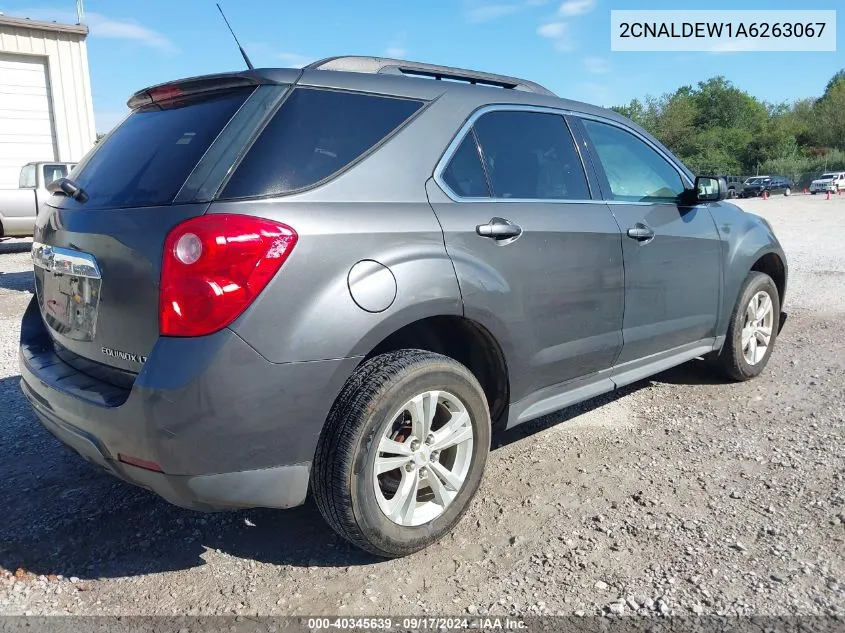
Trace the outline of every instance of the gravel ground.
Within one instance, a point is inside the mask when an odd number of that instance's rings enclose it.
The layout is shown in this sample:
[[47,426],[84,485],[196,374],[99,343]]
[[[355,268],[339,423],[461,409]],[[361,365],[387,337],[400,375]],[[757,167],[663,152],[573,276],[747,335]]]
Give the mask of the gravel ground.
[[377,561],[345,544],[326,527],[312,503],[287,512],[253,511],[204,515],[185,511],[91,469],[40,428],[19,392],[16,350],[19,319],[33,291],[26,241],[0,243],[0,543],[0,614],[315,614],[600,614],[845,615],[845,450],[845,339],[840,332],[845,310],[845,199],[797,196],[740,203],[771,220],[789,256],[788,322],[765,374],[743,385],[716,381],[697,361],[612,394],[553,415],[496,438],[484,483],[472,508],[453,535],[420,554],[392,562]]

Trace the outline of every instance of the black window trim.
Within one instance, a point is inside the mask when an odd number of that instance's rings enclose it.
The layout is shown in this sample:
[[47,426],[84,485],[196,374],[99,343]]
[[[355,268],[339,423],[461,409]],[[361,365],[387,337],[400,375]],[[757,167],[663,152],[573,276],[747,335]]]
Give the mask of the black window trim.
[[[453,202],[466,203],[522,203],[589,204],[604,203],[598,196],[577,137],[566,118],[568,114],[579,114],[562,109],[550,107],[514,104],[489,104],[474,110],[465,121],[444,151],[433,172],[433,178],[440,188]],[[497,198],[492,196],[492,188],[484,161],[482,163],[491,196],[486,198],[460,196],[451,189],[443,178],[443,174],[466,136],[471,133],[475,136],[474,124],[485,114],[499,111],[514,111],[558,115],[562,124],[569,134],[583,170],[591,199],[553,198]],[[483,151],[476,137],[476,145]]]
[[[213,197],[213,201],[226,202],[232,202],[280,198],[303,193],[318,188],[339,177],[365,160],[397,135],[426,111],[438,98],[429,100],[418,97],[412,97],[365,90],[353,90],[331,87],[300,85],[294,82],[271,111],[260,124],[248,143],[240,153]],[[229,182],[265,129],[297,89],[313,90],[389,98],[399,100],[422,102],[422,106],[402,123],[383,138],[358,157],[337,171],[319,181],[309,185],[281,193],[235,197],[221,197]]]

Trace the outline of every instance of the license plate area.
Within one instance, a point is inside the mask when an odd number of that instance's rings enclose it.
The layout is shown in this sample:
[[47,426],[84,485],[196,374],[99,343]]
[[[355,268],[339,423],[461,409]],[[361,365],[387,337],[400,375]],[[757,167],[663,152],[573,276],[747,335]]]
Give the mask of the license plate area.
[[95,336],[98,310],[102,280],[100,270],[95,258],[90,254],[79,251],[46,245],[35,242],[32,249],[32,258],[35,269],[36,292],[41,312],[46,324],[57,333],[75,341],[93,341]]

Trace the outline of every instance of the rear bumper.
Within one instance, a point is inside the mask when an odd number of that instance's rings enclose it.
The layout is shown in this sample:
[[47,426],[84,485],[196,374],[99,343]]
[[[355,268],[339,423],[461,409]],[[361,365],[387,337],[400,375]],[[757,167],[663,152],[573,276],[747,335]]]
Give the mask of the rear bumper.
[[[159,339],[132,388],[116,398],[115,387],[71,368],[56,356],[34,301],[24,314],[20,350],[21,388],[45,428],[68,447],[118,478],[149,489],[176,505],[201,510],[252,507],[286,508],[301,504],[307,495],[310,467],[322,426],[335,395],[361,359],[351,359],[280,364],[269,363],[229,329],[198,339]],[[118,461],[119,453],[158,464],[163,472],[144,469]]]

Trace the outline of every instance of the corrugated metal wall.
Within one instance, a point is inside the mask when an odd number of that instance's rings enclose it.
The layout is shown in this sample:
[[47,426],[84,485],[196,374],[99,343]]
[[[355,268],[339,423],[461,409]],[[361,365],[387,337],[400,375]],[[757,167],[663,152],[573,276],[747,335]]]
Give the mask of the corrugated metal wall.
[[[57,161],[79,161],[92,146],[96,137],[85,33],[53,31],[0,23],[0,52],[24,56],[38,56],[46,60],[48,80],[48,92],[50,96]],[[3,76],[0,74],[0,99],[3,99]]]

